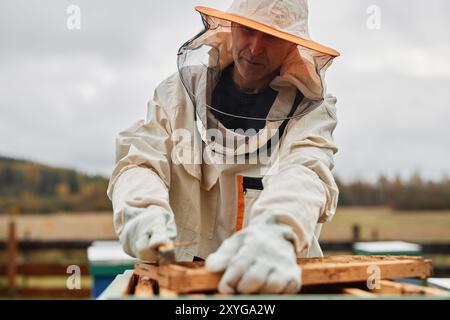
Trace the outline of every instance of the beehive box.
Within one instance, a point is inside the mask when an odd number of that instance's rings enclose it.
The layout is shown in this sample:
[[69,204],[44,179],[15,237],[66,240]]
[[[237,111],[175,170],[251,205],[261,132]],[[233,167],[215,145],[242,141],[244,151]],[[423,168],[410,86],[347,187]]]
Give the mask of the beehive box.
[[[329,257],[297,259],[302,269],[302,290],[296,295],[283,295],[283,298],[293,298],[297,299],[314,297],[318,298],[331,296],[357,298],[404,297],[450,298],[449,293],[439,289],[406,283],[392,281],[392,279],[403,278],[415,278],[424,279],[432,274],[432,262],[421,257],[399,256],[333,256]],[[181,262],[174,264],[162,265],[143,263],[136,264],[135,269],[131,270],[116,278],[115,282],[103,293],[100,299],[119,298],[144,298],[148,299],[189,297],[196,298],[225,297],[217,292],[217,287],[222,274],[209,272],[204,267],[203,262]],[[243,296],[231,296],[239,298]]]

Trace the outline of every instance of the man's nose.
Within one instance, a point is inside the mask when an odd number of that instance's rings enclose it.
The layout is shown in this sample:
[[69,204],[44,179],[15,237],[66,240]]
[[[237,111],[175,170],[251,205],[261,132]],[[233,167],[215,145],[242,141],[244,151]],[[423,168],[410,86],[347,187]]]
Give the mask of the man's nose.
[[250,52],[253,56],[257,56],[261,54],[264,50],[264,45],[265,47],[264,40],[264,34],[260,32],[258,32],[250,39],[249,48]]

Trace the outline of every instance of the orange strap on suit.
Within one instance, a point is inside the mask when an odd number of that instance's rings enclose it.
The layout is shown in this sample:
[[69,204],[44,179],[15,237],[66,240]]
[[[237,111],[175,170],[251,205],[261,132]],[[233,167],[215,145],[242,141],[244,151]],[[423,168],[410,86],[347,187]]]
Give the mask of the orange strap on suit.
[[235,231],[238,231],[242,229],[244,220],[245,206],[244,188],[243,185],[243,176],[237,176],[237,200],[238,198],[237,207],[237,217],[236,222]]

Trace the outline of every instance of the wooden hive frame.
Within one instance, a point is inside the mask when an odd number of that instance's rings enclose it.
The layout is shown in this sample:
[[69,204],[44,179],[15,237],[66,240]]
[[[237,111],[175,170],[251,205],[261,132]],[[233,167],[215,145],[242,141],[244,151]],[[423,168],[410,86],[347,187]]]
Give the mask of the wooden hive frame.
[[[448,295],[445,291],[420,286],[389,281],[388,279],[403,278],[418,278],[423,279],[432,274],[432,262],[421,257],[401,256],[329,256],[331,257],[298,259],[298,263],[302,269],[302,281],[303,287],[302,292],[313,292],[317,293],[329,291],[361,297],[371,297],[388,294],[392,295],[407,294],[438,295]],[[133,277],[128,291],[138,297],[148,297],[157,294],[161,296],[175,296],[179,294],[194,294],[217,293],[217,289],[222,273],[209,272],[204,267],[203,262],[179,262],[181,263],[162,265],[143,263],[136,264]],[[365,284],[370,274],[368,270],[377,265],[381,280],[381,288],[373,290],[368,290]]]

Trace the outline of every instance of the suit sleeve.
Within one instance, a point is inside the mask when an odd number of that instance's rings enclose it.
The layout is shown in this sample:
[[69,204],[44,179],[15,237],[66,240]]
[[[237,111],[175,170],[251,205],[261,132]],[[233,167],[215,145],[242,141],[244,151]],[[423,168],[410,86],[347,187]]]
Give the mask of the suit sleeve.
[[140,220],[132,216],[126,212],[139,212],[135,210],[124,210],[128,208],[146,208],[150,206],[160,206],[173,214],[170,207],[168,191],[170,184],[171,174],[170,170],[171,134],[172,130],[170,118],[162,106],[160,96],[164,94],[165,85],[160,85],[156,91],[154,97],[148,104],[147,119],[138,121],[130,127],[119,134],[116,140],[116,164],[109,182],[107,193],[113,204],[114,226],[119,237],[124,229],[125,224]]

